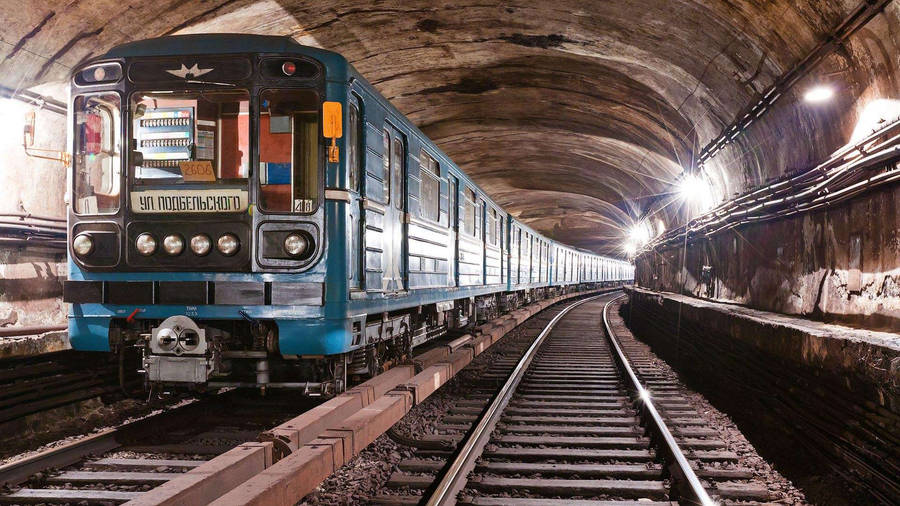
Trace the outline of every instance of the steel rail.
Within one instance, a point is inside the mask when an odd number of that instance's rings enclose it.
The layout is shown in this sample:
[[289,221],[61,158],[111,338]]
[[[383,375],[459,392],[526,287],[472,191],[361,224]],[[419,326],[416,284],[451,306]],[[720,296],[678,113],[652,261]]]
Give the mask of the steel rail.
[[603,310],[603,320],[608,338],[615,351],[614,356],[627,374],[632,386],[639,396],[639,401],[652,423],[652,429],[657,433],[664,444],[664,448],[675,465],[687,487],[683,487],[681,491],[687,495],[680,498],[692,504],[700,504],[704,506],[713,506],[717,504],[710,497],[684,455],[678,444],[654,405],[650,391],[643,387],[618,342],[610,326],[608,316],[608,310],[611,304],[626,295],[623,294],[607,302]]
[[0,486],[16,486],[28,480],[28,478],[36,473],[52,468],[61,468],[79,462],[89,455],[105,453],[120,446],[116,439],[119,433],[119,428],[111,428],[94,435],[54,448],[46,450],[19,460],[0,466]]
[[65,467],[76,463],[92,455],[98,455],[110,451],[123,445],[125,441],[144,431],[151,430],[159,426],[161,422],[171,417],[181,416],[185,413],[202,410],[213,399],[222,399],[222,396],[231,391],[217,393],[210,399],[198,399],[172,407],[165,407],[140,418],[126,422],[120,425],[104,429],[100,432],[59,446],[41,450],[34,454],[0,465],[0,486],[18,486],[34,474],[48,469]]
[[477,424],[467,435],[462,447],[452,463],[436,486],[425,504],[429,506],[448,505],[456,504],[456,497],[467,482],[467,476],[474,466],[483,449],[490,440],[490,436],[517,387],[541,346],[556,324],[571,310],[578,306],[609,294],[604,293],[577,301],[566,307],[547,324],[522,357]]

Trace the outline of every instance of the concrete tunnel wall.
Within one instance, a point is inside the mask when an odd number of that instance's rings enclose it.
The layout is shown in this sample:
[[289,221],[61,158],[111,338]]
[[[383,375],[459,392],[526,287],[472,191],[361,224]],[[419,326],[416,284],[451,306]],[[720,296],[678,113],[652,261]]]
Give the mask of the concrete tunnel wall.
[[[701,297],[737,302],[757,309],[807,316],[825,321],[845,323],[872,329],[900,331],[900,207],[900,187],[884,189],[834,208],[791,219],[743,227],[706,239],[694,240],[688,244],[683,282],[681,272],[683,249],[680,245],[642,255],[636,262],[636,284],[651,290],[690,294]],[[861,238],[860,290],[851,290],[847,283],[851,273],[850,242],[852,235]],[[703,266],[712,267],[712,277],[703,280]]]
[[[29,157],[22,148],[24,119],[27,110],[35,111],[36,133],[34,147],[55,150],[66,150],[66,120],[64,115],[14,100],[0,98],[0,190],[3,196],[0,200],[0,215],[11,213],[28,213],[39,216],[66,219],[66,207],[64,197],[66,182],[66,172],[60,162]],[[66,308],[62,301],[62,282],[66,276],[67,270],[64,251],[37,246],[12,245],[0,243],[0,327],[62,325],[66,320]],[[15,221],[15,218],[1,218]]]

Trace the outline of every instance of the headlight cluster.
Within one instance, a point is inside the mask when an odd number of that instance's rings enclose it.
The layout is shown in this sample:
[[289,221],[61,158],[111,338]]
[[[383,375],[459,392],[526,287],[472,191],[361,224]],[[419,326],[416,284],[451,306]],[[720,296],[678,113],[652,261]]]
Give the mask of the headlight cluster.
[[[234,234],[226,233],[219,237],[216,244],[220,253],[226,256],[232,256],[240,250],[240,241]],[[170,234],[163,239],[162,248],[165,253],[170,256],[178,256],[185,250],[185,240],[180,234]],[[150,256],[157,252],[157,240],[151,233],[142,233],[136,238],[135,247],[140,254],[146,256]],[[207,234],[197,234],[190,239],[189,246],[191,251],[198,256],[205,256],[212,250],[212,240]],[[77,247],[73,243],[73,248]]]
[[[71,247],[74,254],[81,258],[86,258],[95,252],[95,239],[88,233],[78,233],[72,240]],[[160,246],[156,236],[148,231],[138,235],[135,240],[134,247],[139,254],[146,257],[156,254]],[[161,245],[162,252],[171,257],[176,257],[182,254],[186,248],[186,242],[184,236],[177,234],[167,234],[163,239]],[[221,254],[227,256],[234,256],[240,249],[240,241],[236,235],[231,233],[225,233],[219,237],[215,244]],[[204,256],[210,253],[214,243],[208,234],[195,234],[187,244],[192,252],[197,256]],[[290,246],[297,251],[299,256],[306,248],[306,239],[301,237],[298,244]],[[285,244],[286,251],[288,247],[286,239]]]

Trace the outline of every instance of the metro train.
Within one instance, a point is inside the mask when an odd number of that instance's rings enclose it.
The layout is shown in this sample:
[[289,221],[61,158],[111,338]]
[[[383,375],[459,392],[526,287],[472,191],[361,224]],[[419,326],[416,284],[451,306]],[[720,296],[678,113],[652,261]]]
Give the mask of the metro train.
[[227,34],[166,36],[123,44],[76,68],[71,77],[68,126],[72,160],[68,189],[69,277],[64,286],[64,299],[69,305],[69,331],[72,348],[132,357],[151,389],[183,387],[200,390],[226,387],[297,388],[310,395],[333,395],[346,389],[350,380],[366,378],[409,356],[414,346],[474,325],[534,300],[586,288],[614,285],[633,278],[632,264],[572,248],[544,237],[509,215],[337,53],[300,45],[289,37]]

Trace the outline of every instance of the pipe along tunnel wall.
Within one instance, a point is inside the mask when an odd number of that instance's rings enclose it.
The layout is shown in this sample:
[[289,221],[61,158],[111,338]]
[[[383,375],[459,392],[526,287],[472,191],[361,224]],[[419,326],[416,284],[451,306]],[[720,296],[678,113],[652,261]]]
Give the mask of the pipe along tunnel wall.
[[900,498],[898,446],[900,429],[900,338],[893,334],[857,330],[813,322],[671,294],[658,294],[639,289],[628,290],[630,302],[621,311],[638,338],[650,344],[654,352],[673,366],[690,386],[707,396],[714,405],[731,416],[762,455],[776,464],[785,475],[804,490],[811,501],[823,504],[855,504],[896,503]]

